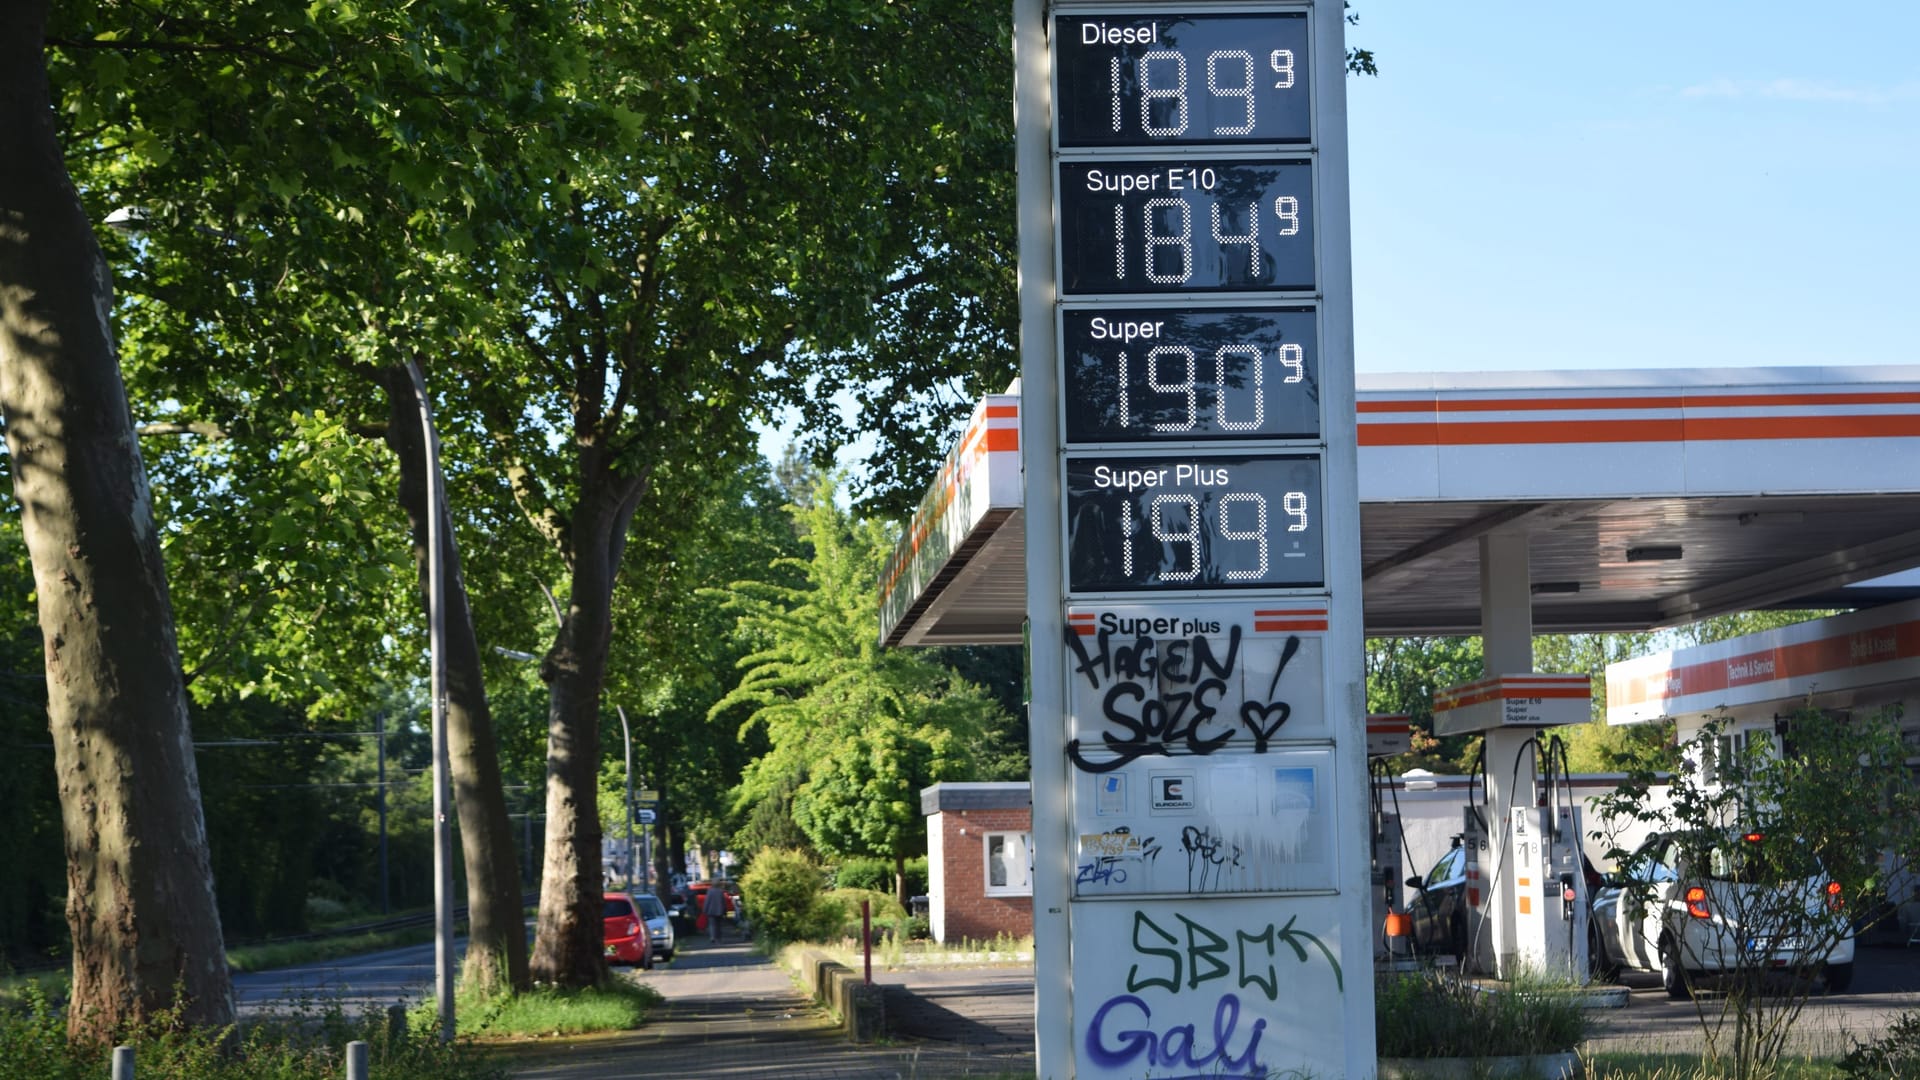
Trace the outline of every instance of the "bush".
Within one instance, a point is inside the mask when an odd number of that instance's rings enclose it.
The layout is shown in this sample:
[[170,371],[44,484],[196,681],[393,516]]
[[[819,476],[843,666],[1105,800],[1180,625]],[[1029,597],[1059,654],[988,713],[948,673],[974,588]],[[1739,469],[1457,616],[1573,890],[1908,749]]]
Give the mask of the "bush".
[[[840,889],[863,889],[893,895],[895,885],[892,861],[879,858],[856,857],[843,860],[836,866],[833,877],[833,887]],[[904,868],[908,896],[923,895],[928,892],[928,862],[925,856],[907,860]]]
[[853,888],[839,888],[827,893],[827,899],[838,906],[843,915],[838,925],[816,940],[825,940],[831,938],[858,938],[861,924],[861,901],[870,903],[871,923],[876,930],[904,921],[907,913],[902,905],[887,892]]
[[[179,1030],[168,1016],[157,1017],[149,1029],[125,1038],[135,1051],[136,1073],[143,1080],[336,1080],[345,1073],[344,1052],[347,1041],[368,1041],[374,1074],[385,1080],[504,1080],[506,1074],[466,1042],[441,1045],[432,1030],[418,1029],[395,1036],[380,1013],[353,1022],[335,1009],[292,1018],[282,1023],[256,1023],[239,1036],[229,1029]],[[25,1013],[0,1013],[0,1080],[98,1080],[110,1071],[110,1049],[104,1046],[68,1046],[63,1015],[38,993],[29,992]]]
[[836,889],[860,889],[884,892],[892,892],[893,876],[890,861],[876,858],[849,858],[842,861],[836,866],[833,877],[833,884]]
[[1586,1035],[1587,1020],[1577,997],[1539,983],[1516,980],[1508,991],[1485,992],[1472,984],[1434,971],[1415,974],[1381,976],[1376,987],[1376,1035],[1378,1056],[1411,1058],[1516,1056],[1566,1052],[1575,1048]]
[[1888,1078],[1920,1077],[1920,1013],[1906,1012],[1895,1019],[1881,1038],[1867,1043],[1856,1042],[1853,1049],[1840,1061],[1841,1074],[1850,1080],[1884,1080]]
[[839,907],[823,898],[824,874],[803,853],[796,850],[773,850],[759,853],[741,882],[747,909],[756,932],[772,943],[815,939],[824,923],[837,926],[842,916]]

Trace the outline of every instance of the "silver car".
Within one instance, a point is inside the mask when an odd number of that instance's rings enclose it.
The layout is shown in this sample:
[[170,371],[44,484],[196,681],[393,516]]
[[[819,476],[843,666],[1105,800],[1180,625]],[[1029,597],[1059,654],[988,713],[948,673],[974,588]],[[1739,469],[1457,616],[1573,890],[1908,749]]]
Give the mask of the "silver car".
[[634,899],[647,925],[652,945],[653,955],[656,960],[670,960],[675,953],[676,937],[667,908],[658,897],[650,893],[635,893]]
[[1728,835],[1656,834],[1648,838],[1594,896],[1590,928],[1595,973],[1605,978],[1623,968],[1660,972],[1669,997],[1689,998],[1695,980],[1766,970],[1823,978],[1828,992],[1844,992],[1852,981],[1856,940],[1840,885],[1821,872],[1817,859],[1790,838],[1770,838],[1758,831]]

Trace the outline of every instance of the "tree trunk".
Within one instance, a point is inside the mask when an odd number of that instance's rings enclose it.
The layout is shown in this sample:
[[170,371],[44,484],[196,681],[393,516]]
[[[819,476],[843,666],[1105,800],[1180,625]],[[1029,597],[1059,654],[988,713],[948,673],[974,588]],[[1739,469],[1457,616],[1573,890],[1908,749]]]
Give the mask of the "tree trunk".
[[185,696],[158,534],[109,325],[111,290],[107,268],[67,172],[56,136],[43,56],[46,2],[0,3],[0,231],[0,410],[36,584],[68,868],[67,916],[73,943],[73,987],[67,1030],[75,1041],[105,1041],[170,1009],[190,1025],[225,1025],[233,1020],[233,1003],[209,861]]
[[[480,654],[449,515],[443,513],[441,526],[445,613],[446,715],[450,781],[459,822],[468,893],[469,933],[461,980],[465,987],[490,995],[504,989],[519,993],[530,987],[517,858],[499,762],[497,743],[482,675]],[[409,519],[423,599],[429,595],[425,437],[411,379],[405,368],[385,367],[379,376],[389,401],[388,443],[400,465],[400,501]]]
[[602,910],[603,883],[598,792],[600,757],[600,703],[611,636],[611,599],[622,536],[629,516],[595,507],[597,492],[584,492],[573,528],[574,566],[567,610],[554,644],[543,660],[541,674],[550,687],[549,732],[547,761],[546,846],[532,966],[533,979],[568,987],[596,985],[606,978]]

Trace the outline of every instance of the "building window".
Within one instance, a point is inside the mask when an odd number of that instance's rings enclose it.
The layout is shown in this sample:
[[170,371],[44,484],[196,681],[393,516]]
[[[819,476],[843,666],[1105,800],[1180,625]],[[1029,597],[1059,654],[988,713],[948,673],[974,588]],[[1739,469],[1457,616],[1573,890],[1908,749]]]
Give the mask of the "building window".
[[986,858],[986,896],[1031,896],[1031,863],[1030,834],[1025,832],[990,832],[983,835]]

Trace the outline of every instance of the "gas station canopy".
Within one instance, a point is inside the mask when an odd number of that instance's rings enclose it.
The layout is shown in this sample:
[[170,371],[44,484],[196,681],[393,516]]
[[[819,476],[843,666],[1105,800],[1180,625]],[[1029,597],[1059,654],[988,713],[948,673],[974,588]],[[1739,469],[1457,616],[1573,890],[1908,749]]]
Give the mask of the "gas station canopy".
[[[1526,533],[1535,633],[1643,629],[1678,624],[1721,613],[1772,607],[1860,606],[1913,594],[1847,588],[1920,565],[1920,366],[1661,370],[1360,376],[1357,408],[1365,626],[1369,635],[1474,634],[1481,629],[1481,535]],[[890,645],[1018,643],[1025,612],[1018,390],[984,400],[912,520],[880,582],[883,641]]]

